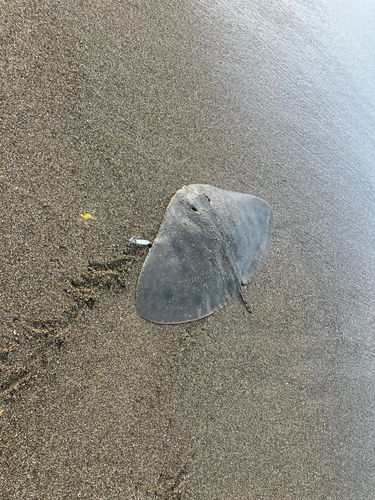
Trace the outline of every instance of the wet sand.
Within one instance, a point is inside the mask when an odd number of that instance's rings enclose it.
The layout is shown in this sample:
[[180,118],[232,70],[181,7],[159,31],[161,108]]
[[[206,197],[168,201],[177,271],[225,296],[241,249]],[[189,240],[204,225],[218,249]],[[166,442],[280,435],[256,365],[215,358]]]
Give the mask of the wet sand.
[[[234,499],[371,499],[375,497],[374,344],[375,307],[374,260],[374,105],[370,62],[375,40],[369,20],[374,13],[363,6],[352,15],[344,3],[270,2],[218,1],[164,2],[97,0],[89,1],[0,1],[2,114],[1,119],[0,209],[1,417],[0,488],[4,499]],[[133,235],[154,239],[169,201],[178,188],[189,183],[205,183],[262,197],[275,211],[275,232],[266,265],[245,294],[254,312],[250,317],[240,298],[204,320],[187,325],[162,327],[142,320],[136,312],[135,288],[147,249],[130,247],[126,241]]]

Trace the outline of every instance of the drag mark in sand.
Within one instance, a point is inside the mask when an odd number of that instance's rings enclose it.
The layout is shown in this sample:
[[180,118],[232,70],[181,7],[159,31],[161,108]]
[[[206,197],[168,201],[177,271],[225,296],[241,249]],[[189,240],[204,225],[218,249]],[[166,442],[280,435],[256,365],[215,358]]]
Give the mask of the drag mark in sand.
[[[0,394],[3,399],[14,398],[20,389],[31,383],[33,377],[37,376],[38,371],[47,363],[47,358],[52,351],[59,349],[67,339],[69,331],[79,319],[84,310],[92,309],[99,298],[101,292],[111,291],[115,293],[121,293],[127,288],[128,276],[134,262],[143,259],[144,249],[132,246],[128,246],[120,258],[104,263],[90,262],[86,270],[77,278],[71,278],[69,286],[63,291],[73,299],[73,304],[59,316],[51,319],[17,319],[15,326],[15,331],[19,332],[21,340],[0,352],[0,366],[1,370],[0,387]],[[18,365],[15,359],[22,358],[22,363]]]
[[185,464],[173,475],[162,472],[159,477],[157,489],[154,491],[154,495],[164,500],[177,500],[181,499],[180,491],[183,483],[188,474],[187,465]]

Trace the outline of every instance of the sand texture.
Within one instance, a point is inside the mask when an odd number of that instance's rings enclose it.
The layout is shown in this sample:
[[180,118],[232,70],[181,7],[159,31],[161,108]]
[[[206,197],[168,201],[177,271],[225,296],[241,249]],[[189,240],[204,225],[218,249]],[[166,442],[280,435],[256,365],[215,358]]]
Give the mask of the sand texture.
[[[370,500],[375,498],[375,358],[374,157],[375,118],[373,13],[368,2],[351,11],[344,1],[198,0],[0,0],[0,390],[0,497],[5,500],[137,499],[188,500]],[[265,199],[275,213],[275,231],[265,266],[245,293],[254,314],[249,315],[240,297],[204,320],[179,326],[161,326],[138,317],[135,297],[137,280],[149,248],[128,245],[131,236],[154,240],[172,195],[184,185],[196,183],[247,193]]]

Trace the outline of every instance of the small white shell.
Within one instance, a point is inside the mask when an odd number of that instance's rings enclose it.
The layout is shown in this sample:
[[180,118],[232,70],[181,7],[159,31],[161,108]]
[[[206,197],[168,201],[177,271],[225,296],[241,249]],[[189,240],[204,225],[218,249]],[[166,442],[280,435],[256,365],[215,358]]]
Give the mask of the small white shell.
[[142,239],[139,239],[139,237],[136,237],[134,236],[129,239],[129,243],[133,244],[144,245],[150,245],[151,243],[150,241]]

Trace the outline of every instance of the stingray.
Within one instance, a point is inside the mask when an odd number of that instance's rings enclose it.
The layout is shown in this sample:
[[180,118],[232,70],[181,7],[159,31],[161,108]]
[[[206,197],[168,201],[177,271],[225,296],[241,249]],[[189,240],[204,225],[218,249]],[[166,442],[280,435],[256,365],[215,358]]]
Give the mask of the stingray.
[[269,248],[274,225],[272,208],[260,198],[245,194],[223,190],[209,185],[193,184],[180,188],[169,203],[163,222],[145,261],[139,278],[137,290],[137,304],[139,316],[152,322],[164,324],[175,324],[195,321],[211,314],[225,306],[231,298],[240,294],[247,305],[242,291],[244,286],[250,283],[256,276],[264,264]]

